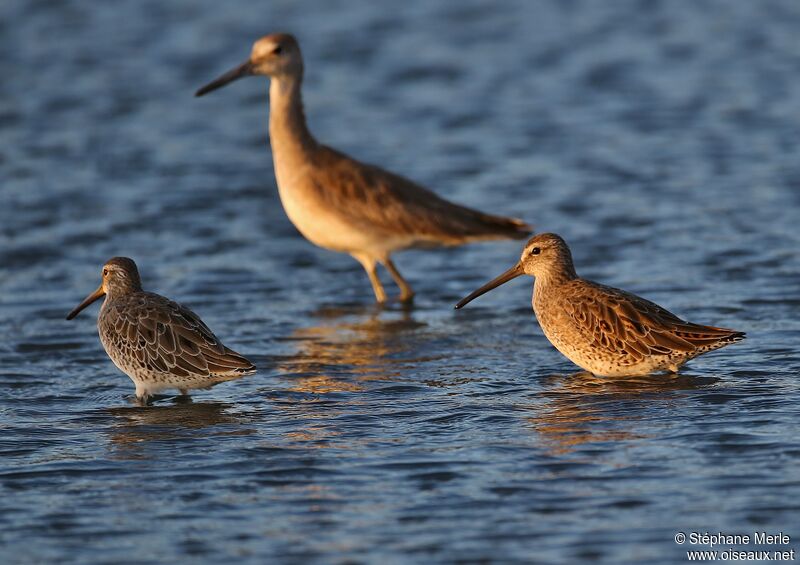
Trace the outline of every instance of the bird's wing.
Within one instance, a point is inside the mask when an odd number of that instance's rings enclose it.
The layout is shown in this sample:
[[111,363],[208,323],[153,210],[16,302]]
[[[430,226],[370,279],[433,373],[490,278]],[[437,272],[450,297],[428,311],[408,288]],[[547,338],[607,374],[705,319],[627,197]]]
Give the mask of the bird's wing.
[[578,279],[571,282],[572,288],[562,300],[561,306],[575,327],[599,349],[619,354],[628,354],[632,359],[640,360],[650,355],[665,355],[674,353],[692,354],[744,335],[733,330],[700,325],[685,321],[654,303],[625,291]]
[[368,164],[362,163],[332,149],[322,146],[317,153],[315,166],[311,170],[311,179],[320,196],[325,199],[327,205],[356,224],[377,232],[388,231],[390,235],[399,235],[439,244],[459,244],[471,240],[505,238],[525,238],[533,229],[521,220],[487,214],[447,201],[430,191],[403,177]]
[[230,376],[247,374],[254,370],[254,366],[244,357],[224,346],[200,318],[186,307],[159,295],[150,292],[132,296],[125,304],[120,304],[114,317],[115,333],[121,341],[120,345],[131,350],[139,361],[152,369],[166,372],[181,378],[188,377]]

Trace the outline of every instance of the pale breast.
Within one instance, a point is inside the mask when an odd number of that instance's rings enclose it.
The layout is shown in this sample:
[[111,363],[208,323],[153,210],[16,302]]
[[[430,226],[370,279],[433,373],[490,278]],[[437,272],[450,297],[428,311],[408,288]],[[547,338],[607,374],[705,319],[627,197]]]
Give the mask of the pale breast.
[[346,253],[367,252],[379,256],[392,251],[412,245],[413,241],[406,237],[392,237],[389,230],[384,231],[369,225],[361,225],[351,217],[344,216],[336,208],[347,208],[346,202],[335,208],[330,204],[330,199],[337,197],[337,186],[319,186],[313,173],[312,165],[306,164],[299,167],[292,167],[277,158],[275,164],[276,177],[280,199],[288,218],[303,236],[314,244],[327,249]]
[[117,333],[115,324],[116,318],[115,313],[106,300],[101,308],[98,319],[98,331],[101,343],[110,359],[117,367],[134,381],[146,379],[149,372],[144,362],[144,358],[137,356],[136,352],[131,346],[129,342],[125,340]]
[[320,199],[316,198],[311,190],[305,190],[296,186],[289,188],[278,180],[280,199],[287,217],[303,236],[316,245],[328,249],[341,252],[351,252],[363,248],[367,242],[364,233],[343,221],[324,207]]

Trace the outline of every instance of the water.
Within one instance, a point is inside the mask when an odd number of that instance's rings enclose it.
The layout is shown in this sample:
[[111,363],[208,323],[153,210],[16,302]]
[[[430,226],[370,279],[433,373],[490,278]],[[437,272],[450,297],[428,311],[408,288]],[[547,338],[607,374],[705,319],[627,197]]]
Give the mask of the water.
[[[406,2],[389,6],[368,2],[6,2],[0,7],[2,208],[0,214],[0,551],[3,563],[288,562],[686,562],[685,548],[672,541],[675,533],[785,531],[798,549],[800,315],[798,249],[800,106],[800,9],[795,2]],[[749,340],[696,360],[677,378],[608,380],[571,376],[575,368],[546,343],[529,308],[530,280],[518,280],[455,313],[454,302],[516,261],[521,246],[516,241],[401,255],[396,260],[419,294],[414,309],[375,309],[366,275],[351,258],[316,249],[298,235],[279,206],[266,140],[266,80],[248,79],[197,101],[192,91],[247,56],[252,39],[279,28],[298,34],[307,60],[306,103],[312,130],[321,139],[352,154],[406,174],[458,202],[527,219],[568,239],[582,275],[644,295],[693,320],[745,330]],[[95,332],[96,306],[69,323],[62,318],[97,285],[102,262],[115,254],[137,259],[146,287],[191,305],[226,342],[260,366],[258,375],[196,393],[188,405],[166,398],[147,409],[131,405],[132,383],[106,359]]]

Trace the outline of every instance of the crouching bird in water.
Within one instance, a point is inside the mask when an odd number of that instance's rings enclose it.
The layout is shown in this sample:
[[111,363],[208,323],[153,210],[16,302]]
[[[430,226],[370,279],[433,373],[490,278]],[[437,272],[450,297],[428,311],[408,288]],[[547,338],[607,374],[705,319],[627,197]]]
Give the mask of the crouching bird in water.
[[293,36],[277,32],[257,40],[247,61],[198,90],[195,96],[201,96],[243,77],[257,75],[270,77],[269,100],[270,104],[269,133],[275,173],[280,199],[289,219],[305,238],[320,247],[349,254],[361,263],[369,277],[377,302],[386,302],[386,294],[377,273],[377,263],[384,266],[400,289],[402,301],[411,301],[415,293],[390,259],[393,252],[410,248],[460,245],[471,242],[500,239],[521,239],[530,235],[533,228],[521,220],[487,214],[447,201],[406,178],[357,160],[317,142],[307,127],[301,95],[304,65],[299,45]]
[[101,342],[108,355],[117,367],[131,378],[136,388],[136,397],[141,404],[147,404],[153,394],[166,389],[178,389],[183,396],[191,389],[205,389],[219,383],[255,373],[256,367],[243,356],[224,346],[199,317],[187,308],[160,295],[143,291],[137,267],[133,260],[125,257],[114,257],[103,266],[101,285],[67,316],[68,321],[98,299],[105,296],[97,322]]
[[577,277],[570,250],[562,237],[552,233],[542,233],[531,238],[524,248],[520,260],[515,266],[461,300],[455,307],[459,309],[479,296],[519,276],[526,275],[535,277],[532,302],[534,311],[545,336],[567,358],[585,370],[600,376],[633,376],[665,371],[677,372],[680,366],[694,357],[745,339],[744,332],[692,323],[681,319],[658,305],[633,294]]

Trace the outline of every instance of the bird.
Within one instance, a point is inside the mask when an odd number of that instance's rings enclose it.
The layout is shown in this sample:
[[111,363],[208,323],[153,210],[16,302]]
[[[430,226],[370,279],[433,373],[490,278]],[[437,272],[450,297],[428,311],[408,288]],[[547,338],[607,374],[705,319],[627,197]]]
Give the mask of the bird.
[[305,238],[317,246],[330,250],[349,254],[362,265],[368,276],[378,303],[383,303],[388,299],[377,273],[377,264],[383,265],[400,289],[400,301],[409,303],[414,297],[413,289],[400,273],[390,257],[393,252],[405,249],[460,245],[471,242],[501,239],[525,239],[533,228],[522,220],[487,214],[446,200],[407,178],[357,160],[318,142],[307,127],[301,93],[304,65],[298,41],[291,34],[275,33],[256,40],[247,61],[197,90],[195,96],[201,96],[246,76],[269,76],[269,134],[279,195],[288,218]]
[[137,401],[146,406],[155,393],[167,389],[178,389],[183,396],[191,389],[205,389],[219,383],[255,373],[256,368],[248,359],[225,346],[196,314],[186,307],[160,295],[143,290],[137,266],[131,258],[114,256],[103,265],[101,285],[68,314],[67,320],[71,320],[96,300],[105,297],[99,313],[97,324],[101,343],[114,364],[134,382]]
[[483,294],[519,276],[528,275],[535,278],[532,300],[533,310],[545,336],[555,348],[576,365],[597,376],[614,377],[646,375],[661,372],[676,373],[684,363],[702,354],[742,340],[746,333],[730,329],[703,325],[686,321],[654,303],[631,293],[581,278],[576,274],[570,249],[564,239],[553,233],[541,233],[531,238],[524,247],[519,262],[513,267],[459,301],[454,308],[459,309]]

